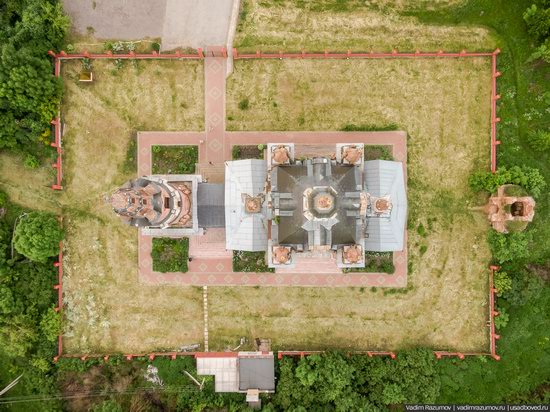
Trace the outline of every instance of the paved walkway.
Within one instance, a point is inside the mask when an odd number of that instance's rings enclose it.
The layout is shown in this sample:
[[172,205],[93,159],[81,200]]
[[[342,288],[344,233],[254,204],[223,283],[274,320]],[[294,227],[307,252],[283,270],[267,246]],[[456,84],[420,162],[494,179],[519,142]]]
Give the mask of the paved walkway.
[[94,36],[99,39],[137,40],[147,38],[161,38],[162,50],[171,50],[179,47],[202,48],[212,44],[225,45],[232,40],[235,28],[234,8],[238,8],[238,0],[63,0],[64,10],[70,15],[73,29],[82,34],[87,34],[92,27]]
[[[204,65],[205,71],[205,132],[138,132],[138,170],[140,175],[151,174],[151,145],[199,145],[199,170],[218,170],[225,160],[231,160],[231,149],[233,145],[292,142],[298,145],[310,145],[313,151],[321,145],[334,145],[338,143],[357,143],[391,146],[394,158],[403,162],[406,182],[407,146],[406,132],[350,132],[332,131],[308,132],[225,132],[225,83],[226,59],[219,57],[206,57]],[[407,236],[405,232],[404,251],[394,253],[395,274],[375,273],[343,273],[335,267],[328,270],[316,270],[306,265],[299,265],[294,271],[284,270],[273,273],[254,273],[232,272],[232,252],[225,250],[225,231],[221,229],[208,229],[204,237],[192,239],[190,243],[190,255],[192,259],[187,273],[162,273],[153,271],[151,257],[152,237],[139,235],[139,277],[141,282],[148,284],[193,285],[199,286],[210,285],[290,286],[361,287],[405,287],[407,283]],[[208,250],[207,256],[202,252]]]
[[225,92],[226,58],[218,57],[207,57],[205,61],[205,117],[206,137],[204,145],[206,147],[201,147],[204,158],[201,155],[200,161],[203,161],[215,163],[224,161],[225,145]]

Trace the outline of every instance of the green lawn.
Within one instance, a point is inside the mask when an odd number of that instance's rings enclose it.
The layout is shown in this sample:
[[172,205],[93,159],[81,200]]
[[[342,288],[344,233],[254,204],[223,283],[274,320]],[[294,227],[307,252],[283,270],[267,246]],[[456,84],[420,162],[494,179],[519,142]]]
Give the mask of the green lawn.
[[195,172],[195,165],[198,161],[198,146],[191,145],[189,146],[170,146],[152,145],[152,174],[191,174]]
[[160,272],[187,272],[188,268],[188,259],[189,239],[187,238],[178,239],[164,238],[153,238],[151,255],[153,263],[153,270]]

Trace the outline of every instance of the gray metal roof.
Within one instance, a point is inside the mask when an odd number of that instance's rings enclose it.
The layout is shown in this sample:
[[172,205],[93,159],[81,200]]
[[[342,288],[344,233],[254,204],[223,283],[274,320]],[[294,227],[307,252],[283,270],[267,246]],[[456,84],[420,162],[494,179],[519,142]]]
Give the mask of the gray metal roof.
[[229,161],[225,162],[225,216],[226,238],[226,248],[230,250],[257,251],[267,251],[267,216],[266,202],[264,202],[260,213],[246,213],[241,195],[255,196],[266,193],[264,191],[267,173],[265,161],[260,159],[247,159],[245,160]]
[[238,361],[239,363],[239,390],[257,389],[265,391],[275,391],[275,381],[274,358],[272,354],[271,356],[251,358],[246,358],[240,357]]
[[[271,238],[276,244],[293,246],[298,245],[309,248],[327,245],[332,248],[345,244],[363,243],[363,218],[359,215],[360,203],[360,194],[363,189],[363,174],[360,166],[341,165],[333,163],[329,158],[316,158],[307,160],[300,164],[284,165],[273,168],[270,175],[271,179],[271,196],[274,207],[279,210],[279,224],[272,227]],[[329,212],[318,214],[311,207],[304,209],[304,198],[323,192],[330,193],[334,200],[335,207]],[[310,212],[307,217],[305,211]]]
[[216,183],[198,183],[197,200],[198,223],[201,228],[218,228],[225,227],[224,187],[224,184]]
[[366,230],[367,234],[365,241],[365,250],[370,251],[399,251],[403,250],[404,233],[407,219],[407,201],[405,187],[403,168],[403,164],[399,162],[380,160],[365,161],[365,179],[366,191],[371,195],[377,197],[381,197],[389,195],[391,199],[392,207],[389,217],[368,217]]

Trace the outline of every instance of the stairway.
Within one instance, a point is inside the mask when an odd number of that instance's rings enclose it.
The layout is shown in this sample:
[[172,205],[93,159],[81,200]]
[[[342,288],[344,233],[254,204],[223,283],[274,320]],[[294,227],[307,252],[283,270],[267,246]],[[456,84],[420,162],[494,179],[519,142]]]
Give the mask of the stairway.
[[208,183],[225,183],[225,162],[218,162],[213,164],[205,163],[198,163],[196,166],[196,173],[201,175],[203,179],[208,181]]
[[293,253],[294,267],[286,268],[277,268],[275,273],[310,274],[340,274],[343,272],[337,266],[335,257],[332,252],[305,252],[301,253]]
[[232,258],[232,252],[225,249],[225,228],[209,228],[205,230],[205,234],[201,236],[190,236],[189,252],[189,256],[195,259],[213,259]]

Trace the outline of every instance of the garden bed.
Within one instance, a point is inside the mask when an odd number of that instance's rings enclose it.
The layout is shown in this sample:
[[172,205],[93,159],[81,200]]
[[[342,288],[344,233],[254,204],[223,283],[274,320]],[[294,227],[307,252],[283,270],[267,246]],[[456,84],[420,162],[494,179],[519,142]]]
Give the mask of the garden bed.
[[380,145],[364,145],[364,159],[368,161],[369,160],[394,160],[392,154],[392,146]]
[[232,148],[232,160],[255,159],[264,159],[264,145],[233,145]]
[[352,272],[382,273],[393,274],[395,270],[393,263],[393,252],[365,252],[365,260],[366,264],[364,268],[348,268],[343,270],[345,273]]
[[154,238],[152,244],[153,244],[152,249],[151,256],[153,263],[153,270],[157,272],[188,272],[188,261],[189,239],[187,238],[176,239],[166,238]]
[[193,174],[195,171],[195,166],[198,161],[198,146],[170,146],[152,145],[152,174]]
[[237,251],[233,251],[233,272],[254,272],[258,273],[265,272],[274,272],[274,269],[268,267],[266,261],[266,256],[265,252],[257,252]]

